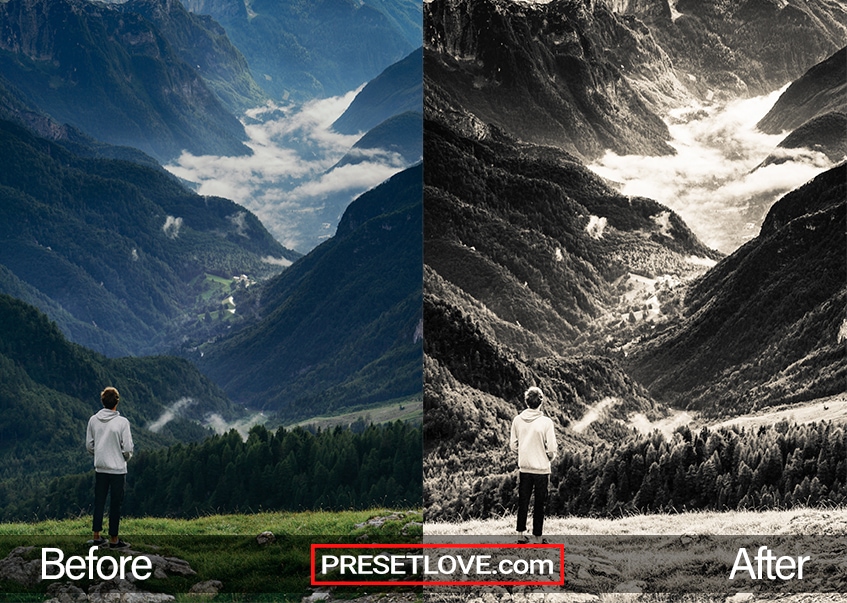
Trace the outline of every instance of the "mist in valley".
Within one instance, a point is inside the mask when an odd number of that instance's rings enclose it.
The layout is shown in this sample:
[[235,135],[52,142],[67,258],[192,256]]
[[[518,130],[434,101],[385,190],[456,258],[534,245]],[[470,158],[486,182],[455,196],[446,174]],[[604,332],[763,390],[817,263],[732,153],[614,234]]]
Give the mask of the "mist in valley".
[[[618,155],[610,151],[589,167],[599,175],[618,185],[623,194],[652,198],[674,210],[706,245],[725,253],[730,253],[758,234],[761,224],[771,205],[783,195],[835,165],[822,153],[806,149],[776,149],[786,134],[769,135],[756,130],[756,124],[770,110],[785,88],[764,96],[732,101],[724,105],[695,104],[672,110],[665,119],[671,135],[670,145],[677,151],[673,156]],[[771,154],[780,157],[784,162],[759,167]]]
[[249,110],[243,118],[252,155],[235,157],[207,155],[197,156],[186,152],[166,168],[176,176],[192,183],[199,194],[232,199],[255,213],[275,238],[288,248],[307,253],[323,240],[334,235],[337,222],[347,205],[359,195],[399,172],[406,165],[398,153],[370,149],[358,163],[335,166],[359,139],[361,135],[343,135],[332,130],[331,125],[347,108],[361,89],[356,89],[341,96],[315,100],[299,105],[268,105]]

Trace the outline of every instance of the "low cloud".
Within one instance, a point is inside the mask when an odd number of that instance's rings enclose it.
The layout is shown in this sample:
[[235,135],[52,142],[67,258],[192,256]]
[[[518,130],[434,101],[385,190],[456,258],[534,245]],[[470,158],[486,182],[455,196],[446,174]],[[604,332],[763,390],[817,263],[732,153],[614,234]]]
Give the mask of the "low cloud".
[[172,239],[178,238],[180,229],[181,229],[184,220],[180,217],[167,216],[163,228],[165,235]]
[[608,222],[606,217],[600,217],[593,215],[591,215],[585,229],[589,236],[596,239],[601,239]]
[[334,167],[351,149],[360,137],[340,134],[331,130],[331,125],[347,108],[359,90],[354,90],[342,96],[312,101],[300,106],[271,104],[248,111],[243,118],[253,156],[246,157],[195,156],[185,153],[173,164],[165,167],[176,176],[195,183],[199,194],[229,198],[246,207],[258,216],[268,230],[285,246],[306,253],[321,240],[334,233],[334,223],[324,229],[327,218],[311,218],[328,207],[344,207],[356,197],[406,167],[398,154],[378,149],[354,152],[359,163]]
[[218,434],[224,434],[234,429],[241,435],[242,439],[246,440],[250,429],[256,425],[263,424],[267,421],[267,417],[263,413],[260,412],[251,414],[247,417],[234,421],[228,421],[216,413],[210,415],[206,420],[204,424]]
[[195,403],[194,399],[187,397],[183,397],[178,400],[171,406],[162,413],[163,414],[147,427],[148,430],[154,433],[159,433],[161,429],[175,418],[187,407]]
[[[804,149],[776,149],[785,134],[767,135],[757,130],[755,125],[773,105],[781,91],[769,95],[733,102],[723,106],[704,106],[690,107],[672,112],[668,125],[672,138],[670,143],[677,151],[676,156],[620,156],[610,152],[590,168],[603,177],[618,184],[624,194],[655,199],[678,213],[705,244],[728,254],[756,235],[770,206],[782,196],[832,166],[824,155]],[[783,163],[757,168],[771,154],[789,159]]]

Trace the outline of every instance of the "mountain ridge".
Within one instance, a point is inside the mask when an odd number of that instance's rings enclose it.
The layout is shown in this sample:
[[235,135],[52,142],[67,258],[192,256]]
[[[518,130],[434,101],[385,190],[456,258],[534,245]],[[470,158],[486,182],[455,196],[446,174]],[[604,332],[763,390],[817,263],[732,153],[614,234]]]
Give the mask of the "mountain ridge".
[[201,347],[202,357],[189,356],[237,402],[253,408],[275,411],[281,419],[290,421],[419,394],[421,383],[420,303],[421,247],[413,243],[421,237],[420,164],[400,173],[354,200],[346,210],[334,235],[264,286],[255,307],[256,319],[249,326],[220,341]]
[[10,0],[0,5],[0,73],[24,96],[23,103],[48,114],[59,123],[71,124],[93,137],[111,144],[136,147],[160,160],[175,158],[184,150],[197,154],[211,153],[233,155],[249,154],[250,150],[243,144],[246,134],[241,124],[223,105],[192,66],[186,63],[156,27],[138,14],[124,11],[112,5],[91,3],[86,0]]

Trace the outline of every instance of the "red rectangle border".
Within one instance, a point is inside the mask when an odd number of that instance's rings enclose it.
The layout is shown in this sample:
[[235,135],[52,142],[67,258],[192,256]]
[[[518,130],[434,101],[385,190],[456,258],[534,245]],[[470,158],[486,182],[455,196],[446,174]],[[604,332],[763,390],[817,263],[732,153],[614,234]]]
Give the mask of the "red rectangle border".
[[[565,576],[564,544],[516,544],[468,543],[456,544],[440,543],[402,544],[367,544],[363,543],[349,544],[312,544],[311,545],[311,586],[475,586],[564,586]],[[491,549],[489,548],[508,549],[558,549],[560,553],[560,581],[504,581],[500,580],[470,581],[407,581],[403,580],[387,581],[318,581],[316,574],[316,553],[318,549]]]

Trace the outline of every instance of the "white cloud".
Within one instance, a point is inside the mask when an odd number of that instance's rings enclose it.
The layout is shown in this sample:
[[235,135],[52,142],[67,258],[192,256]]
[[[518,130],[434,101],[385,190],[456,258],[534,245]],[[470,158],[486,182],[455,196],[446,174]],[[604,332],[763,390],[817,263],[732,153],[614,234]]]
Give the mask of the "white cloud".
[[271,256],[266,256],[262,258],[263,262],[268,264],[285,267],[288,267],[292,265],[292,261],[285,258],[278,258]]
[[159,418],[148,426],[148,430],[154,433],[159,433],[163,427],[181,413],[182,410],[195,402],[194,399],[187,397],[183,397],[176,401],[172,406],[165,410]]
[[184,220],[180,217],[167,216],[163,228],[165,235],[172,239],[178,238],[180,229],[181,229]]
[[607,218],[591,215],[585,229],[590,236],[598,240],[602,238],[605,228],[607,225]]
[[[769,95],[733,102],[725,106],[705,106],[689,107],[672,112],[668,125],[672,138],[671,144],[677,151],[676,156],[619,156],[610,152],[590,168],[603,177],[620,184],[623,194],[653,198],[677,212],[705,244],[729,253],[757,234],[762,221],[771,205],[784,194],[808,181],[832,165],[823,155],[803,149],[791,150],[775,148],[785,135],[768,135],[758,131],[754,126],[766,114],[782,91],[777,91]],[[787,162],[756,169],[770,154],[790,158]]]
[[234,429],[241,435],[242,439],[246,441],[250,428],[256,425],[265,423],[267,419],[263,413],[257,412],[246,417],[235,421],[229,422],[222,418],[219,414],[215,413],[208,416],[205,422],[205,426],[209,427],[218,434],[223,434]]
[[245,128],[253,154],[248,157],[195,156],[185,153],[174,164],[165,167],[176,176],[195,183],[200,194],[225,197],[243,205],[258,216],[268,230],[286,247],[306,252],[328,235],[322,225],[327,220],[314,218],[326,207],[344,207],[358,195],[378,184],[404,167],[402,159],[398,154],[378,149],[353,151],[361,163],[332,168],[350,150],[360,136],[335,133],[330,126],[347,108],[359,90],[354,90],[342,96],[316,100],[298,106],[270,104],[245,112]]

